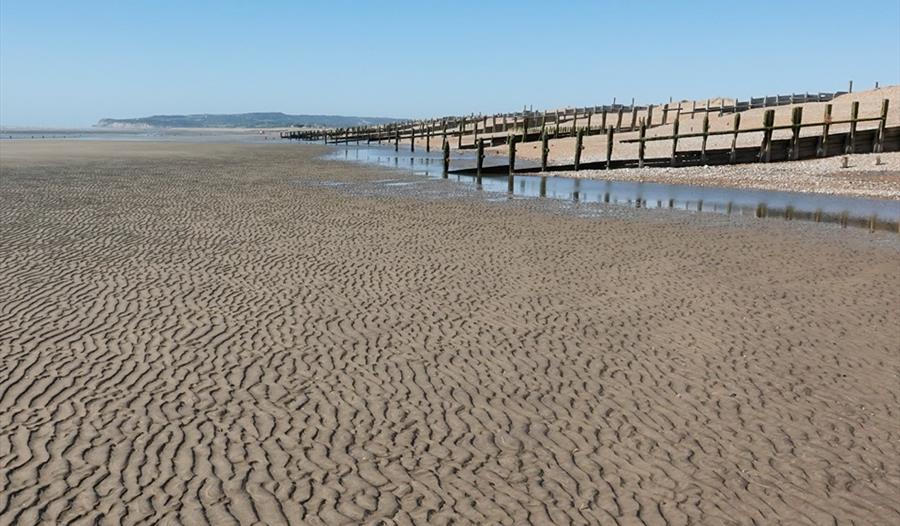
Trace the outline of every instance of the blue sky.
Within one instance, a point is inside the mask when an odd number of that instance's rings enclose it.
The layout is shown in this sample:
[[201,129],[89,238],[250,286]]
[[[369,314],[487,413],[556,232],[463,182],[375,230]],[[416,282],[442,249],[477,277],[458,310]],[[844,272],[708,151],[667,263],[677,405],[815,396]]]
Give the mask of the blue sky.
[[843,89],[851,78],[858,89],[900,82],[900,0],[814,1],[698,1],[694,2],[538,1],[256,1],[155,1],[137,2],[0,0],[0,124],[7,126],[89,126],[104,117],[129,117],[155,114],[272,111],[295,113],[412,117],[513,110],[528,104],[538,108],[606,103],[613,98],[653,102],[676,98],[728,97]]

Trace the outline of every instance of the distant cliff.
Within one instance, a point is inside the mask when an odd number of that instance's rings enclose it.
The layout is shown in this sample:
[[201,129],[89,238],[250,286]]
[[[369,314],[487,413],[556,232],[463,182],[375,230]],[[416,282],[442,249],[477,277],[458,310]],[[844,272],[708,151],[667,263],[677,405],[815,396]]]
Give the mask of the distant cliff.
[[135,128],[269,128],[299,126],[308,127],[343,127],[382,124],[401,121],[401,119],[374,117],[361,117],[330,115],[291,115],[278,112],[268,112],[264,113],[218,114],[159,115],[139,118],[119,119],[104,118],[97,123],[95,127]]

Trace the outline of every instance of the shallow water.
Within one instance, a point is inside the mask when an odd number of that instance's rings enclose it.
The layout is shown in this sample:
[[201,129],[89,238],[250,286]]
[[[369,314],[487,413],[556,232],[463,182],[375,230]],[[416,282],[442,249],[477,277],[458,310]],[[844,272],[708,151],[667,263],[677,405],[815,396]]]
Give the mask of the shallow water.
[[[687,185],[596,180],[564,177],[519,174],[514,176],[513,195],[527,197],[542,197],[582,202],[608,203],[634,207],[655,208],[675,208],[695,211],[830,222],[842,222],[850,226],[870,226],[870,220],[874,217],[876,229],[897,230],[900,219],[900,201],[860,198],[808,193],[693,186]],[[360,145],[342,145],[325,157],[329,159],[350,161],[394,168],[414,175],[435,178],[443,177],[440,151],[426,152],[420,149],[413,153],[401,146],[400,152],[395,152],[392,146]],[[483,175],[480,189],[487,191],[508,193],[508,181],[505,175]],[[451,157],[451,169],[472,168],[475,163],[474,154],[466,152],[454,152]],[[447,179],[477,187],[475,176],[450,174]],[[486,157],[484,166],[505,164],[506,158]],[[534,164],[517,161],[517,166],[524,167]]]

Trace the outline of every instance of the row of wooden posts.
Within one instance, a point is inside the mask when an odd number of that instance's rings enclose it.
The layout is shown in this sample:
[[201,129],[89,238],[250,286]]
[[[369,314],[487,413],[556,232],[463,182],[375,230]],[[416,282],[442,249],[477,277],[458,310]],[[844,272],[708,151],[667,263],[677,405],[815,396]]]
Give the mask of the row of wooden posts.
[[[762,133],[762,138],[755,161],[762,162],[771,162],[773,133],[779,130],[791,130],[789,160],[795,160],[799,157],[800,132],[802,128],[821,127],[822,131],[815,156],[820,157],[854,152],[858,123],[879,121],[874,141],[872,152],[883,152],[889,100],[883,99],[880,115],[875,117],[859,117],[859,102],[852,102],[850,118],[843,120],[832,120],[832,104],[825,105],[822,122],[802,123],[803,107],[793,107],[790,124],[775,126],[775,110],[768,110],[763,113],[761,127],[740,129],[741,113],[734,114],[732,130],[709,131],[709,116],[704,117],[702,132],[679,133],[679,118],[674,119],[672,135],[647,137],[646,133],[647,127],[645,122],[640,122],[638,139],[625,139],[622,143],[638,143],[637,167],[645,167],[646,142],[665,140],[672,140],[671,153],[669,159],[670,166],[678,166],[678,140],[701,137],[700,162],[705,163],[707,159],[707,144],[710,136],[731,136],[729,163],[737,162],[738,134]],[[828,150],[828,139],[831,127],[839,124],[850,124],[850,130],[842,151],[836,152]],[[516,144],[527,140],[529,131],[525,127],[521,135],[510,134],[506,142],[508,146],[508,174],[512,185],[512,175],[516,170]],[[589,127],[577,129],[575,138],[573,170],[579,171],[583,149],[583,137],[593,130]],[[610,125],[606,130],[606,154],[605,169],[611,169],[615,138],[616,128]],[[538,137],[541,142],[541,170],[545,171],[548,166],[550,132],[544,128]],[[476,139],[476,174],[480,179],[483,169],[485,139]],[[449,171],[450,153],[449,141],[443,140],[443,161],[445,174]],[[414,149],[415,136],[411,136],[410,147]],[[395,139],[395,149],[399,143],[399,132]]]
[[[587,119],[589,128],[593,115],[602,115],[602,130],[607,129],[607,113],[616,115],[615,131],[636,131],[638,126],[638,112],[646,112],[645,123],[648,128],[668,124],[670,112],[678,115],[689,114],[692,120],[699,112],[707,115],[711,112],[726,113],[743,111],[749,109],[807,102],[826,102],[846,92],[831,92],[833,93],[796,94],[760,97],[726,104],[723,100],[714,108],[709,98],[699,111],[695,100],[687,108],[682,102],[659,105],[636,106],[633,98],[628,106],[616,103],[614,98],[612,105],[565,109],[552,112],[536,112],[525,109],[521,112],[500,114],[489,116],[449,117],[424,121],[408,121],[383,125],[332,130],[294,131],[283,133],[282,137],[315,140],[336,143],[359,142],[364,139],[368,143],[395,139],[395,146],[402,139],[410,138],[416,135],[430,139],[432,135],[440,134],[442,138],[452,135],[457,135],[457,148],[474,148],[480,134],[506,134],[511,130],[538,125],[542,128],[549,124],[554,125],[554,137],[574,135],[579,118]],[[570,117],[574,124],[569,131],[561,130],[560,123]],[[465,135],[473,135],[473,141],[467,145],[462,144]],[[654,123],[654,109],[660,117]],[[624,115],[630,115],[630,119],[626,121]],[[501,136],[500,143],[506,143]]]

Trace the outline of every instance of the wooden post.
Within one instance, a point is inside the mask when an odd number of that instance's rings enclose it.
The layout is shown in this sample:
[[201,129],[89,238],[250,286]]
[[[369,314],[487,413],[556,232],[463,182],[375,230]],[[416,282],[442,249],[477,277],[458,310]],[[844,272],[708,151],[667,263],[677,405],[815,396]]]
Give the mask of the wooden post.
[[676,115],[675,119],[673,123],[673,131],[672,136],[673,136],[671,156],[670,165],[673,167],[677,166],[677,160],[676,156],[680,122],[680,110]]
[[691,120],[693,120],[696,112],[696,100],[694,100],[693,102],[692,100],[691,116]]
[[665,125],[667,124],[668,113],[669,109],[669,104],[664,104],[663,109],[662,120],[662,124]]
[[554,138],[559,138],[560,118],[559,111],[557,110],[555,113],[555,125]]
[[398,127],[396,130],[395,128],[395,140],[394,142],[395,152],[398,152],[399,150],[400,132]]
[[426,140],[426,152],[430,152],[430,144],[432,132],[432,128],[430,125],[427,127]]
[[544,197],[546,197],[547,183],[547,177],[543,176],[542,176],[540,180],[539,191],[539,196],[543,198]]
[[799,144],[803,106],[798,106],[793,108],[792,113],[792,136],[791,143],[790,160],[797,160],[799,156]]
[[593,111],[589,110],[587,114],[587,132],[589,136],[591,133],[591,128]]
[[889,106],[889,99],[885,98],[882,104],[881,117],[875,141],[873,145],[873,153],[879,153],[883,152],[883,147],[887,117]]
[[646,124],[642,119],[640,124],[639,131],[639,141],[638,164],[639,169],[644,167],[645,149]]
[[527,115],[523,115],[523,124],[522,128],[523,130],[522,143],[527,142],[528,124],[529,124]]
[[825,104],[823,119],[823,126],[818,151],[818,157],[823,157],[827,156],[828,140],[828,136],[830,128],[832,111],[832,104]]
[[846,146],[845,153],[850,154],[854,153],[855,145],[855,140],[859,107],[859,101],[854,101],[851,106],[850,129]]
[[507,185],[508,192],[512,193],[514,190],[514,176],[515,168],[516,146],[516,135],[510,135],[508,140],[509,156],[508,187]]
[[614,140],[614,134],[615,130],[611,125],[607,130],[607,138],[606,161],[606,170],[609,170],[611,167],[611,163],[613,150]]
[[637,109],[636,107],[632,102],[631,121],[630,130],[633,131],[636,129],[637,123]]
[[415,128],[413,125],[410,130],[411,134],[410,141],[410,151],[413,152],[415,151]]
[[549,138],[547,132],[543,132],[542,135],[541,160],[541,172],[546,171],[549,153]]
[[464,132],[466,124],[466,119],[467,118],[463,117],[459,124],[458,144],[457,148],[461,150],[462,144],[462,139]]
[[573,136],[578,134],[577,133],[577,129],[578,115],[577,109],[576,107],[573,119]]
[[646,124],[647,127],[652,127],[653,110],[653,106],[651,103],[648,107],[648,111],[647,115]]
[[583,134],[584,130],[580,128],[576,133],[575,151],[574,164],[574,170],[577,171],[579,170],[582,149],[583,139]]
[[774,124],[774,116],[775,110],[766,110],[763,116],[763,126],[765,129],[760,149],[759,156],[759,162],[769,162],[771,158],[771,140],[773,131],[772,128]]
[[474,134],[473,143],[476,144],[478,143],[478,130],[479,120],[475,120],[474,123]]
[[701,163],[706,163],[707,159],[706,151],[707,147],[708,138],[709,130],[709,119],[708,112],[705,114],[702,129],[703,137],[702,135],[701,154]]
[[445,139],[442,146],[443,164],[443,178],[448,178],[448,175],[450,163],[450,149],[449,142]]
[[852,93],[853,91],[853,82],[851,79],[849,82],[848,93]]
[[734,164],[736,161],[736,144],[738,136],[741,117],[740,113],[735,112],[734,116],[733,131],[733,138],[732,140],[729,159],[731,164]]
[[620,131],[622,127],[622,121],[624,108],[620,106],[618,109],[617,120],[616,125],[615,127],[616,131]]
[[479,187],[482,183],[482,173],[484,157],[484,140],[480,139],[477,143],[477,152],[476,159],[477,163],[476,174],[476,182]]

